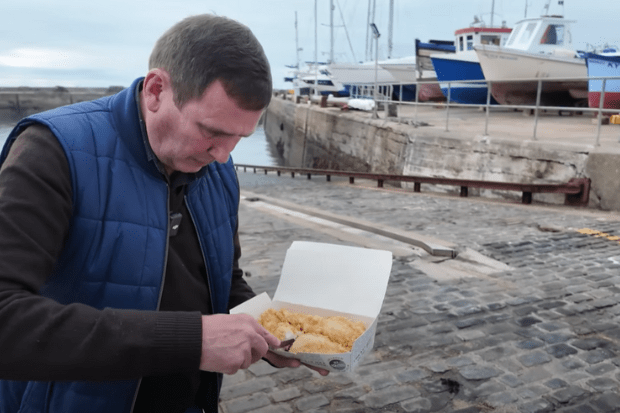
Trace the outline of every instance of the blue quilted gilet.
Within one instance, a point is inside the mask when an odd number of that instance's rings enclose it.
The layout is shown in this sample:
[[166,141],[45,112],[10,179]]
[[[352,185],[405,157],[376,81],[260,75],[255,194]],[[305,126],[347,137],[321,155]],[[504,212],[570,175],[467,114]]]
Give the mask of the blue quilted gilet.
[[[73,214],[69,236],[54,271],[40,293],[62,303],[83,303],[100,309],[107,307],[128,309],[157,310],[165,272],[169,221],[167,184],[154,164],[147,159],[139,122],[135,93],[141,79],[137,79],[131,87],[113,96],[60,108],[32,116],[21,121],[10,135],[0,156],[0,164],[6,159],[11,143],[24,128],[33,123],[43,123],[55,134],[65,151],[70,169],[73,192]],[[237,223],[239,188],[233,165],[231,160],[225,164],[214,163],[203,169],[188,187],[186,201],[198,234],[207,269],[213,313],[227,313],[232,273],[234,249],[234,233]],[[130,412],[138,380],[104,382],[26,382],[0,381],[0,413],[29,412],[72,413],[91,412]]]

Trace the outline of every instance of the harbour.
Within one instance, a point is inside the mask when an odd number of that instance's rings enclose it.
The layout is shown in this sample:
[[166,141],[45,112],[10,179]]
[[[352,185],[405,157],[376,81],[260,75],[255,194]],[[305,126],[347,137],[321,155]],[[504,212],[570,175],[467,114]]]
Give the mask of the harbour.
[[[620,210],[619,189],[615,177],[620,168],[618,160],[620,109],[616,104],[617,60],[620,53],[617,47],[589,45],[591,51],[578,50],[573,35],[577,23],[564,15],[564,3],[546,0],[540,17],[527,17],[527,3],[525,17],[513,23],[493,24],[495,1],[491,2],[490,25],[476,15],[472,24],[454,27],[454,39],[421,41],[415,38],[415,55],[396,57],[392,56],[392,39],[394,2],[390,0],[387,49],[387,59],[378,57],[380,33],[375,23],[368,24],[366,61],[356,63],[335,62],[332,43],[328,62],[318,63],[315,42],[315,60],[302,69],[298,58],[296,75],[286,78],[293,83],[290,90],[280,90],[267,112],[265,128],[268,137],[277,148],[285,165],[306,168],[331,169],[394,175],[524,184],[559,184],[577,180],[588,181],[588,193],[583,198],[584,206],[606,210]],[[556,194],[534,194],[536,203],[565,204],[567,199]],[[514,199],[514,195],[497,189],[477,189],[476,195]],[[376,3],[369,1],[369,22],[373,21]],[[417,193],[420,183],[408,184],[400,181],[399,186],[411,185]],[[467,194],[469,188],[462,186],[460,192]],[[315,34],[317,17],[315,1]]]
[[[182,17],[205,12],[229,17],[249,26],[261,44],[272,68],[273,97],[253,135],[241,139],[232,153],[240,193],[228,179],[237,210],[240,272],[253,292],[276,298],[287,252],[296,241],[322,243],[336,253],[342,245],[392,253],[387,289],[367,351],[352,371],[332,371],[327,377],[309,368],[277,368],[262,359],[221,379],[219,413],[589,413],[612,413],[620,410],[620,50],[616,21],[620,3],[597,0],[586,2],[552,0],[436,2],[335,0],[196,3],[138,5],[131,2],[79,5],[72,0],[35,5],[19,2],[6,10],[6,41],[0,53],[0,144],[18,120],[34,113],[115,93],[146,72],[152,41]],[[98,165],[114,190],[104,192],[85,186],[120,202],[105,211],[127,210],[132,204],[135,170],[120,175],[102,158]],[[370,300],[358,297],[354,288],[310,280],[321,296],[369,307]],[[103,389],[100,398],[69,390],[52,405],[62,410],[62,402],[94,400],[98,406],[124,400]],[[112,220],[108,237],[135,247],[136,224],[125,219],[120,227]],[[190,388],[177,379],[154,394],[164,400]],[[44,397],[23,397],[23,405],[61,394],[68,386],[56,381]],[[330,255],[300,269],[338,267],[340,258]],[[354,271],[355,284],[364,285],[373,273],[366,267]],[[105,375],[130,366],[111,356]],[[123,278],[119,285],[111,269],[108,285],[138,291]],[[209,245],[203,252],[208,265],[220,258]],[[171,363],[149,363],[145,368],[179,370]],[[70,374],[84,366],[71,362],[57,371]],[[149,348],[138,343],[136,355],[148,357]],[[166,248],[164,266],[174,264]],[[308,297],[308,289],[297,287],[296,294]],[[129,257],[127,263],[140,267],[140,261]],[[488,63],[507,64],[489,71]],[[342,278],[343,271],[334,271],[332,279]],[[47,352],[59,347],[37,346]],[[99,196],[101,206],[112,204]]]

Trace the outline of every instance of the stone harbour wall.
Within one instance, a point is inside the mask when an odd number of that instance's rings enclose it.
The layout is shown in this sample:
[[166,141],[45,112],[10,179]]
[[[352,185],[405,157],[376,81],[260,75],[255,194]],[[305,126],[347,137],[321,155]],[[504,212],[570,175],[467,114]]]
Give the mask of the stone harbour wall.
[[[570,178],[591,178],[590,207],[606,210],[620,210],[620,153],[602,153],[589,146],[504,139],[445,132],[437,128],[416,127],[384,119],[372,119],[368,115],[302,103],[298,104],[275,96],[265,116],[265,132],[270,142],[276,147],[284,165],[288,166],[464,179],[524,183],[549,184],[567,183]],[[469,194],[520,200],[521,192],[485,190],[470,188]],[[564,194],[533,194],[533,201],[554,204],[564,204]],[[439,191],[458,192],[459,188],[423,184],[422,191]]]
[[57,86],[59,87],[4,87],[0,88],[0,123],[7,123],[16,121],[26,116],[43,111],[70,104],[79,102],[92,100],[119,92],[123,87],[117,86],[113,86],[106,88],[68,88]]

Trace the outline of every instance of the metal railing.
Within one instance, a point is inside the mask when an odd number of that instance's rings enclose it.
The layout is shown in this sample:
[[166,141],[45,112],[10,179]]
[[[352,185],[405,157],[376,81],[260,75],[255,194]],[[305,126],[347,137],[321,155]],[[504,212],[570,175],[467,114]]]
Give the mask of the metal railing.
[[[614,111],[620,113],[620,109],[614,109],[604,108],[606,86],[609,81],[620,81],[620,76],[599,76],[597,77],[563,78],[535,78],[494,81],[482,79],[474,80],[464,80],[440,82],[436,80],[430,81],[418,81],[414,83],[407,83],[403,82],[394,84],[390,88],[388,84],[378,84],[379,91],[375,106],[380,103],[415,106],[413,123],[418,125],[418,114],[417,107],[422,106],[430,106],[437,107],[442,105],[446,107],[445,130],[449,131],[451,108],[462,107],[481,108],[486,111],[484,127],[484,136],[488,135],[489,118],[493,108],[501,108],[531,111],[534,115],[532,136],[532,140],[538,140],[537,134],[540,114],[546,111],[551,111],[581,113],[592,113],[597,115],[597,121],[595,146],[600,146],[601,125],[605,114]],[[597,80],[602,81],[601,93],[598,107],[594,108],[586,106],[546,106],[541,104],[541,98],[545,84],[556,82],[588,82]],[[493,84],[510,82],[537,83],[536,100],[535,105],[524,105],[496,104],[492,103],[492,90]],[[453,84],[475,84],[485,83],[487,88],[487,98],[485,104],[462,103],[452,102],[451,93]],[[447,85],[446,102],[431,101],[419,101],[420,84]],[[374,84],[361,84],[359,85],[351,85],[350,90],[356,91],[352,98],[374,98]],[[409,101],[403,99],[403,84],[415,84],[415,100]],[[400,88],[399,100],[392,100],[393,92]],[[398,121],[402,120],[399,114]]]
[[375,85],[367,84],[354,84],[349,87],[350,98],[359,99],[372,99],[378,102],[391,102],[392,98],[395,88],[395,84],[382,83],[377,84],[377,95],[374,94]]
[[325,176],[327,181],[331,181],[331,176],[345,176],[349,178],[349,183],[354,184],[355,178],[376,180],[378,187],[382,188],[385,181],[413,183],[413,192],[421,192],[421,184],[456,186],[460,188],[460,197],[468,197],[469,188],[474,188],[522,192],[522,204],[532,204],[532,193],[549,193],[565,195],[565,205],[578,206],[588,206],[591,180],[587,178],[572,178],[567,183],[557,184],[538,184],[502,182],[430,177],[423,176],[403,175],[333,170],[276,166],[264,166],[241,164],[235,164],[236,170],[242,168],[244,172],[251,168],[255,174],[258,170],[263,170],[265,174],[276,171],[278,176],[283,172],[290,173],[293,179],[295,174],[306,175],[310,180],[312,175]]

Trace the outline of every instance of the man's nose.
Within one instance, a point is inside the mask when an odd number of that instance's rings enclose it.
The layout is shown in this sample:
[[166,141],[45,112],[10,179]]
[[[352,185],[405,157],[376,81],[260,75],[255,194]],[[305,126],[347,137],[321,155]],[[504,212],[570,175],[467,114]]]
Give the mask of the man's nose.
[[225,163],[228,161],[230,154],[234,149],[239,141],[240,141],[241,137],[237,137],[233,138],[231,137],[229,138],[223,139],[212,147],[209,151],[209,154],[219,163]]

